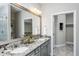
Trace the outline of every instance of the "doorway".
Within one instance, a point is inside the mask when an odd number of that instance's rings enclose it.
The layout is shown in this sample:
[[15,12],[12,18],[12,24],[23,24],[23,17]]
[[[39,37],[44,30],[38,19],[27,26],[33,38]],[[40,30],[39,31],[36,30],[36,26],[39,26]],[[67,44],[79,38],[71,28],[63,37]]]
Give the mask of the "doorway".
[[55,14],[53,16],[54,21],[53,24],[53,56],[72,56],[76,54],[76,44],[75,33],[76,35],[75,30],[75,20],[76,16],[75,15],[75,11],[67,11],[69,12],[65,12],[61,13],[63,12]]
[[32,19],[25,19],[24,22],[24,32],[25,36],[29,36],[32,35]]

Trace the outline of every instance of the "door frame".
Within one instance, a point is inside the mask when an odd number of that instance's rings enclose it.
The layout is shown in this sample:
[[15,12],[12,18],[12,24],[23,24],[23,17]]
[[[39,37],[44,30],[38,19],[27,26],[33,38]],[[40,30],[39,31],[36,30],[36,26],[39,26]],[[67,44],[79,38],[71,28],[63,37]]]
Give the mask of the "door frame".
[[73,23],[74,27],[73,30],[74,36],[74,40],[73,38],[74,44],[73,50],[74,49],[73,53],[74,51],[73,55],[76,56],[76,16],[77,12],[76,14],[77,11],[76,10],[73,10],[69,11],[64,11],[52,14],[51,17],[51,56],[53,56],[53,37],[54,39],[53,34],[53,30],[54,26],[53,28],[54,24],[53,26],[54,22],[54,16],[57,15],[64,14],[73,13],[73,21],[74,25]]

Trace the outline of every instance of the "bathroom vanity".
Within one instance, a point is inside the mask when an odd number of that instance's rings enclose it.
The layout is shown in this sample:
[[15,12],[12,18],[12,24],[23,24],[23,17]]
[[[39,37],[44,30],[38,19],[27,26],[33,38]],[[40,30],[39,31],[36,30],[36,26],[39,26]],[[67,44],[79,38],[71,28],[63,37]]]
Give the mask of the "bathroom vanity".
[[[27,45],[27,44],[25,44],[23,45],[23,44],[21,44],[17,47],[12,49],[8,49],[3,51],[4,53],[1,54],[1,56],[6,56],[7,55],[7,56],[50,56],[50,51],[52,51],[50,50],[50,38],[39,38],[39,39],[35,39],[35,42],[32,43]],[[5,52],[5,51],[8,51],[8,52]],[[18,41],[17,41],[18,42]],[[14,43],[14,42],[13,42]],[[13,45],[14,45],[14,44]]]

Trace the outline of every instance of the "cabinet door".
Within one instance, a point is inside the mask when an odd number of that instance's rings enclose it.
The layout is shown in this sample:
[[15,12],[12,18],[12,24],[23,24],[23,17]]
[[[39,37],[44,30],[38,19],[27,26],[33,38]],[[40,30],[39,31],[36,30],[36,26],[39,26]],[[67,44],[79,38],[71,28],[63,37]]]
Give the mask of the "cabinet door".
[[40,47],[39,47],[34,50],[35,56],[40,56]]
[[35,53],[35,56],[40,56],[40,52],[39,51],[36,55]]
[[33,50],[32,52],[25,56],[34,56],[35,54]]
[[40,56],[40,47],[37,48],[28,54],[27,56]]
[[50,41],[52,40],[48,40],[48,54],[50,57],[51,49],[51,42]]
[[42,45],[41,44],[40,51],[40,55],[43,56],[48,56],[48,46],[47,42],[45,43]]

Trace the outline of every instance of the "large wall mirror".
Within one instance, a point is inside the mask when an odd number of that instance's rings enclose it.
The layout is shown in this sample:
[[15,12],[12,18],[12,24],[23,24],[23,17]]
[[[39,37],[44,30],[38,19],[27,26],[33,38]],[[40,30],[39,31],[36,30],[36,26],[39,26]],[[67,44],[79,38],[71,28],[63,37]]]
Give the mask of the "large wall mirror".
[[[6,39],[16,39],[16,38],[21,38],[21,37],[24,37],[25,34],[27,36],[27,35],[41,35],[41,24],[40,25],[41,21],[40,21],[40,16],[39,15],[37,15],[32,12],[26,8],[20,5],[15,3],[11,3],[11,4],[9,4],[9,5],[7,4],[8,6],[6,6],[7,8],[6,8],[8,11],[6,11],[7,13],[6,17],[2,19],[6,19],[6,20],[8,19],[7,23],[6,21],[4,23],[6,22],[8,25],[7,25],[6,31],[4,32],[4,31],[0,30],[0,33],[6,33],[7,32],[7,34],[5,36],[3,35],[3,39],[2,36],[1,36],[2,34],[0,34],[0,36],[1,37],[0,40],[4,40],[4,36],[6,38],[5,41]],[[0,15],[0,18],[1,18],[1,15]],[[0,25],[1,27],[2,25]],[[6,36],[8,37],[6,38]],[[4,8],[5,9],[5,7]],[[10,13],[8,14],[8,13]],[[0,20],[1,21],[1,19]],[[2,10],[1,10],[2,11]],[[7,19],[6,19],[7,18]],[[6,25],[5,25],[6,26]],[[3,26],[4,27],[4,26]],[[8,36],[7,35],[8,35]]]
[[11,38],[13,39],[17,38],[24,37],[24,35],[28,36],[29,35],[40,35],[41,34],[40,31],[40,17],[37,15],[36,15],[30,11],[26,8],[20,5],[16,4],[11,4]]

